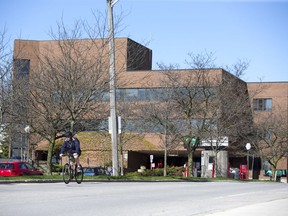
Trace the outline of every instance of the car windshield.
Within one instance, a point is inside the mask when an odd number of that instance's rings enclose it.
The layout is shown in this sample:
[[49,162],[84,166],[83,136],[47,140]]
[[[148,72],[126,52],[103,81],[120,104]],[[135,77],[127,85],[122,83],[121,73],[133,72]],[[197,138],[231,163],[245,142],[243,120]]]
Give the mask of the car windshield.
[[27,163],[20,163],[19,166],[20,169],[30,169],[31,170],[35,168],[31,165]]
[[87,172],[94,172],[94,169],[92,168],[88,168],[84,171]]

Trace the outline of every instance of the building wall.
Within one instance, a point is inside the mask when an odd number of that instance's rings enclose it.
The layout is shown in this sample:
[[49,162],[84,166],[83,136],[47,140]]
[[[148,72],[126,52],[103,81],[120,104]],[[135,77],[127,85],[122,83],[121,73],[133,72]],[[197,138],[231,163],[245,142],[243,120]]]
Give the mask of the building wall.
[[144,70],[152,70],[152,50],[151,50],[144,46],[128,38],[127,43],[127,71]]
[[[118,73],[134,70],[152,70],[152,51],[148,48],[128,38],[115,38],[115,72]],[[43,41],[31,40],[14,40],[14,59],[31,59],[31,68],[37,68],[38,63],[38,59],[43,55],[51,57],[61,57],[63,52],[60,49],[60,47],[68,47],[69,41],[65,41],[47,40]],[[86,54],[86,56],[92,60],[97,60],[101,59],[101,64],[104,64],[107,70],[109,67],[109,40],[105,39],[98,39],[94,40],[88,39],[83,39],[79,40],[73,40],[73,46],[76,46],[79,50]]]
[[244,148],[245,143],[249,142],[247,134],[251,133],[250,132],[250,127],[253,123],[253,119],[251,110],[251,105],[249,100],[249,96],[248,92],[247,83],[237,77],[226,71],[224,71],[223,74],[222,84],[224,92],[221,96],[223,103],[222,112],[222,117],[225,125],[226,119],[230,119],[231,123],[228,125],[229,129],[225,135],[229,137],[229,157],[241,157],[245,155]]
[[[253,107],[253,99],[259,98],[258,99],[272,98],[272,112],[276,114],[282,112],[280,113],[284,114],[286,119],[288,119],[288,82],[260,82],[258,83],[247,83],[249,93],[251,100],[251,104]],[[254,117],[259,117],[256,115],[260,113],[262,112],[258,112],[254,112]],[[265,111],[261,113],[265,114]]]
[[[253,99],[272,99],[272,110],[262,111],[253,111],[254,122],[258,122],[262,119],[272,114],[277,116],[281,116],[281,121],[287,129],[288,132],[288,82],[254,82],[252,83],[247,83],[249,92],[249,95],[251,99],[251,105],[253,108]],[[287,169],[287,165],[288,165],[287,161],[288,159],[284,157],[283,159],[278,162],[277,169]],[[288,145],[286,142],[286,148]]]

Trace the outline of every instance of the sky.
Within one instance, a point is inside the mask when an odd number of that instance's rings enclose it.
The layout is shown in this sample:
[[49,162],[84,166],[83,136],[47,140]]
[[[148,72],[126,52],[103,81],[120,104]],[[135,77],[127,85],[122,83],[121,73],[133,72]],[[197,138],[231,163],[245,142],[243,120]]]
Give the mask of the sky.
[[[120,0],[113,6],[114,16],[124,15],[121,21],[121,31],[114,36],[119,37],[127,37],[150,48],[153,52],[152,63],[152,69],[157,69],[157,63],[172,64],[178,64],[181,69],[189,68],[185,61],[189,61],[189,53],[197,54],[214,52],[215,65],[219,67],[231,66],[240,60],[249,61],[249,67],[242,78],[245,82],[275,82],[288,81],[288,0],[279,1],[275,0],[220,0]],[[64,21],[65,25],[71,26],[77,20],[82,19],[90,23],[94,23],[93,13],[107,14],[107,0],[0,0],[0,31],[4,29],[13,44],[14,39],[41,40],[50,40],[49,29],[56,30],[57,22]]]

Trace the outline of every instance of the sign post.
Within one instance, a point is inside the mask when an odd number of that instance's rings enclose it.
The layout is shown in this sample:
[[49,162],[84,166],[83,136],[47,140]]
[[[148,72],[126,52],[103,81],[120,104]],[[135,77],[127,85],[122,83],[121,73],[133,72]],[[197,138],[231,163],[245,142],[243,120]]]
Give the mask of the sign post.
[[153,168],[153,160],[154,156],[152,155],[150,155],[150,170],[154,169]]

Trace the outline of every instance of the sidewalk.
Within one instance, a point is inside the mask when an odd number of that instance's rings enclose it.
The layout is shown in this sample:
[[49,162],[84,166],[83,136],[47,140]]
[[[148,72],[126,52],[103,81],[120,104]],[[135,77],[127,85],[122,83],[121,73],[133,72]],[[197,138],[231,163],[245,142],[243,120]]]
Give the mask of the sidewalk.
[[237,216],[244,216],[242,215],[249,216],[254,216],[258,215],[265,216],[272,216],[270,215],[277,216],[284,216],[288,215],[288,199],[282,199],[280,200],[276,200],[268,202],[255,204],[252,204],[248,206],[235,208],[226,211],[216,212],[218,213],[207,214],[207,216],[232,216],[230,215]]

